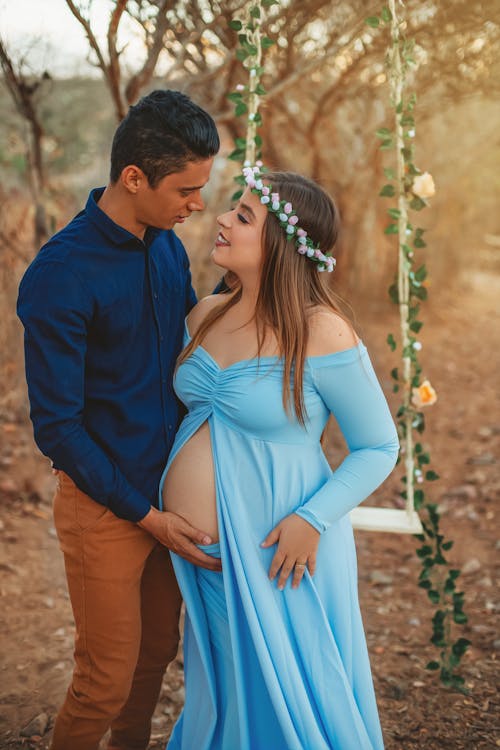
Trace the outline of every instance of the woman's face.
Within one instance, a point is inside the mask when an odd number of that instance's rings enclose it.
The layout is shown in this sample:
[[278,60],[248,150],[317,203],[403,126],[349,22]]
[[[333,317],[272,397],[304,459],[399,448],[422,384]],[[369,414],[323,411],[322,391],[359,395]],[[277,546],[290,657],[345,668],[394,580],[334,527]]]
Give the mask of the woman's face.
[[267,214],[267,209],[260,202],[258,197],[247,188],[234,208],[218,217],[219,231],[212,254],[212,258],[215,263],[225,269],[232,271],[241,279],[258,277],[262,266],[263,254],[263,229]]

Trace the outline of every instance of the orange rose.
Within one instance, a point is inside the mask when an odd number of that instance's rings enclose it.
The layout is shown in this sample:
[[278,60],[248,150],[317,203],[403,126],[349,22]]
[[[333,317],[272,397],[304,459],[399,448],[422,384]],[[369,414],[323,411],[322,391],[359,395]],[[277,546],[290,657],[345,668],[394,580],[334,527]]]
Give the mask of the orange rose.
[[434,389],[428,380],[424,380],[419,387],[412,389],[412,398],[411,400],[413,405],[418,408],[431,405],[435,403],[437,399],[437,395]]

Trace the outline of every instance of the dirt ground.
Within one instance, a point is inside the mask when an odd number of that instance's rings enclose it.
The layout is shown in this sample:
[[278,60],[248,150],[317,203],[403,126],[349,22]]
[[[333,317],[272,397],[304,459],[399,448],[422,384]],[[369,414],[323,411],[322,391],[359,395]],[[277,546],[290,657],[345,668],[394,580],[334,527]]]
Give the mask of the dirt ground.
[[[500,494],[499,452],[500,434],[498,375],[500,367],[500,327],[498,323],[499,279],[477,274],[466,288],[426,310],[422,334],[424,371],[440,394],[437,404],[428,411],[425,441],[430,447],[433,467],[442,477],[429,488],[442,506],[444,532],[456,542],[449,558],[464,571],[459,583],[465,591],[469,623],[460,633],[473,642],[461,669],[469,692],[467,696],[444,689],[424,665],[436,655],[430,643],[432,608],[424,592],[416,586],[419,567],[412,536],[357,531],[360,595],[387,750],[489,750],[500,745],[495,677],[500,647],[496,593],[495,551],[499,549],[495,504]],[[30,427],[0,413],[0,541],[2,662],[1,667],[0,748],[47,748],[54,717],[71,677],[73,628],[61,557],[52,522],[50,502],[52,479],[48,463],[33,450]],[[183,699],[182,662],[180,657],[169,669],[154,718],[151,748],[163,748]],[[391,391],[387,373],[397,362],[385,344],[386,333],[397,326],[394,310],[391,315],[361,316],[363,333],[386,391]],[[398,481],[394,475],[377,495],[386,502],[397,497]]]

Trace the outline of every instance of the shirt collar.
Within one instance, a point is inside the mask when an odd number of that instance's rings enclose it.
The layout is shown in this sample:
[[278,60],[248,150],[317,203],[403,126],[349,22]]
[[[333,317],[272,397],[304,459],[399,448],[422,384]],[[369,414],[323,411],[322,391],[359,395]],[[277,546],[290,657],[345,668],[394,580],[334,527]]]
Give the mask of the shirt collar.
[[85,210],[86,214],[92,223],[114,244],[123,246],[127,245],[132,248],[149,246],[158,235],[162,231],[152,227],[147,228],[143,241],[129,231],[117,224],[98,206],[98,202],[106,188],[102,187],[93,189],[90,193],[87,202]]

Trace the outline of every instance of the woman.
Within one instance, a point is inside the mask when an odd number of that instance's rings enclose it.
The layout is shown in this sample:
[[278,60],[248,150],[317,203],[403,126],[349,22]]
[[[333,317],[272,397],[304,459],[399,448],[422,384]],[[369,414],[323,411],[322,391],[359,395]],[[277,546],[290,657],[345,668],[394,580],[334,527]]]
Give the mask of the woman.
[[[201,569],[173,554],[174,565],[188,613],[184,633],[186,702],[167,748],[176,750],[379,750],[383,745],[357,595],[355,547],[348,512],[374,490],[393,468],[399,448],[395,428],[365,348],[341,314],[325,279],[335,263],[330,253],[337,236],[337,213],[329,196],[316,183],[292,173],[259,173],[245,169],[246,190],[234,209],[217,218],[220,229],[212,256],[236,280],[230,294],[207,297],[194,308],[186,320],[185,343],[175,378],[176,391],[188,408],[162,480],[163,507],[184,516],[194,527],[205,529],[215,543],[201,548],[221,560],[223,573]],[[332,473],[319,442],[331,413],[336,417],[350,450],[342,464]]]

